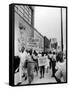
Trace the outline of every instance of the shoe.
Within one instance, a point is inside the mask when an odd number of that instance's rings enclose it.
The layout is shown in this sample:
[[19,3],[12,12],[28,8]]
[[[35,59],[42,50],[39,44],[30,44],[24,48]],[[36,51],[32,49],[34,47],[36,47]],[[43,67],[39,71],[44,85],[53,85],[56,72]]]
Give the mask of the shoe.
[[44,79],[44,74],[43,77]]
[[27,75],[24,80],[26,81],[27,79]]
[[40,80],[42,77],[41,75]]
[[55,75],[50,76],[53,77],[55,77]]
[[23,83],[21,82],[20,82],[16,85],[21,85]]

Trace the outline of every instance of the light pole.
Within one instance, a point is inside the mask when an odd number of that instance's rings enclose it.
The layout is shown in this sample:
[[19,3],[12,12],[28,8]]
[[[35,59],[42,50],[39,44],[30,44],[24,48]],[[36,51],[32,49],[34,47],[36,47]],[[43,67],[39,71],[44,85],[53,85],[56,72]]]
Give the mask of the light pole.
[[62,11],[62,7],[61,9],[61,50],[63,53],[63,22]]

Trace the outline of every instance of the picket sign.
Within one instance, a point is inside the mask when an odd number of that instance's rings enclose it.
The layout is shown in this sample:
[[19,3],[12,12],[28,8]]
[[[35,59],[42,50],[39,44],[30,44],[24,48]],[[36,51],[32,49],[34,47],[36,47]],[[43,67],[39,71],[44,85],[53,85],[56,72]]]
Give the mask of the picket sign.
[[46,57],[39,57],[38,60],[38,64],[39,66],[43,66],[47,64],[47,62]]

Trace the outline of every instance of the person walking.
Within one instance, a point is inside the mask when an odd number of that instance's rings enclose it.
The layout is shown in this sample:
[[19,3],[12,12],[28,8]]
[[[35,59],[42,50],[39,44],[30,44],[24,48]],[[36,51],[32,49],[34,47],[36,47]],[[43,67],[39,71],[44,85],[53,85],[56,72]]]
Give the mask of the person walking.
[[55,67],[57,70],[55,74],[55,78],[58,83],[62,82],[66,82],[66,60],[64,60],[63,55],[62,51],[61,53],[60,51],[57,56],[57,60],[56,67]]
[[50,66],[50,70],[52,66],[52,52],[50,51],[48,55],[49,60],[50,60],[49,64]]
[[23,74],[25,73],[24,64],[27,58],[27,53],[24,47],[22,47],[20,52],[19,53],[20,60],[19,71],[19,75],[20,79],[19,83],[21,84],[22,82]]
[[56,54],[57,53],[53,52],[52,61],[52,77],[55,77],[56,68],[55,70],[56,62]]
[[35,63],[35,70],[38,77],[38,55],[36,51],[34,50],[32,57],[32,58]]
[[44,57],[46,57],[46,63],[45,67],[46,69],[46,73],[48,73],[48,68],[49,70],[50,64],[49,66],[50,61],[48,57],[48,53],[46,53]]
[[28,84],[31,84],[34,78],[34,65],[35,67],[34,62],[32,58],[32,50],[30,50],[28,56],[27,61],[28,59],[27,64],[27,68],[28,80]]
[[[40,66],[40,79],[43,78],[44,78],[45,70],[45,65],[41,65],[43,66]],[[44,57],[44,53],[42,51],[42,57]]]

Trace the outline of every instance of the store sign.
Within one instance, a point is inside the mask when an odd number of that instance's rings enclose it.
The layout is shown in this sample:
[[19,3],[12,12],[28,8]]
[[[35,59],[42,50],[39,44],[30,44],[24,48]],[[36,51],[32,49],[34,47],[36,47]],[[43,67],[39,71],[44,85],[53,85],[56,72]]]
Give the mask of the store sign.
[[43,66],[46,65],[47,61],[46,62],[46,57],[40,57],[39,56],[38,61],[39,66]]
[[27,43],[27,47],[34,48],[38,48],[38,47],[37,43]]
[[28,42],[39,42],[39,39],[35,39],[31,37],[32,38],[28,38]]
[[27,43],[27,47],[36,48],[40,47],[38,45],[39,39],[29,38]]

